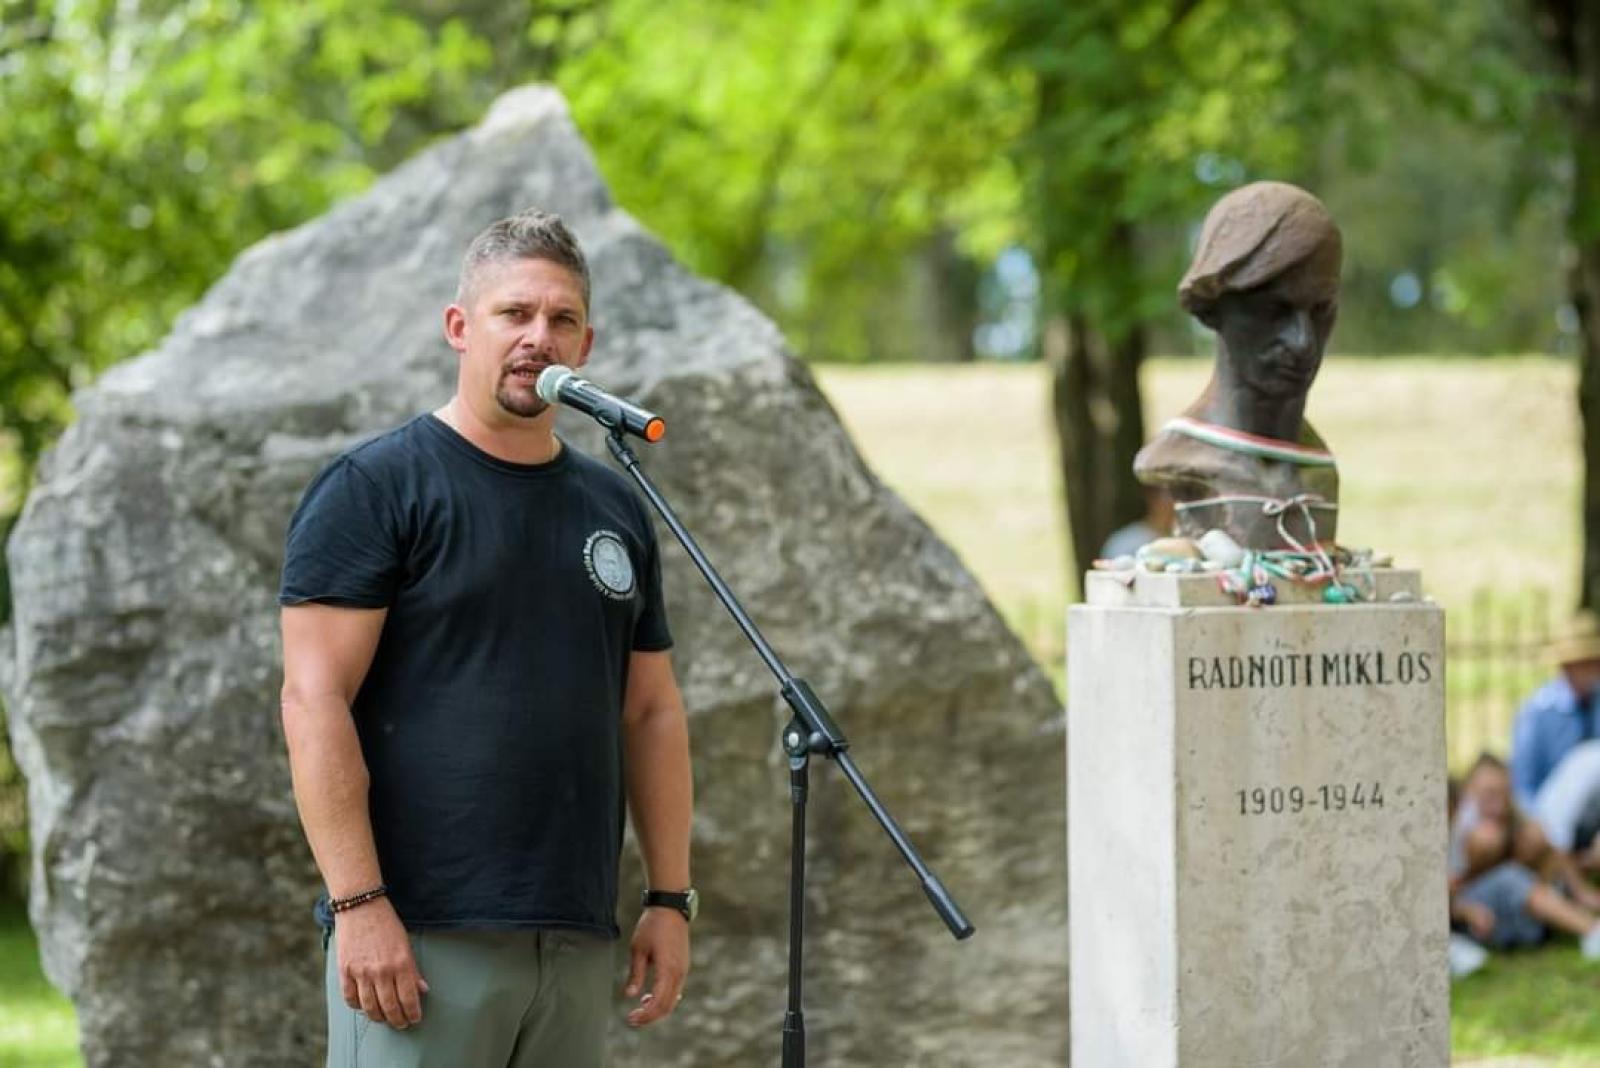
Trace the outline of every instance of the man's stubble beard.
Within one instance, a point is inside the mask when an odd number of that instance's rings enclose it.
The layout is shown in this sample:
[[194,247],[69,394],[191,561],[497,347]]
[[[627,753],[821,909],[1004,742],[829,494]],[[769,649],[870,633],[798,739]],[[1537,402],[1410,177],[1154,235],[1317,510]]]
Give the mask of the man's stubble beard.
[[523,392],[513,387],[509,387],[503,379],[501,385],[496,389],[495,399],[502,409],[513,415],[524,418],[532,418],[543,414],[550,406],[534,392]]

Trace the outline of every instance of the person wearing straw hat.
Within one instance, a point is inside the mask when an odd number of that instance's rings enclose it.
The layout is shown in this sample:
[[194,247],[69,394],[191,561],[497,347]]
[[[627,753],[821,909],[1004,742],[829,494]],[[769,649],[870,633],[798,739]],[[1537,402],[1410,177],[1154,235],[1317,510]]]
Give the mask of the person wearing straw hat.
[[1514,798],[1540,822],[1554,847],[1565,852],[1588,851],[1600,830],[1600,706],[1600,617],[1584,612],[1550,645],[1549,656],[1558,666],[1558,675],[1535,692],[1518,711],[1513,730],[1510,766]]

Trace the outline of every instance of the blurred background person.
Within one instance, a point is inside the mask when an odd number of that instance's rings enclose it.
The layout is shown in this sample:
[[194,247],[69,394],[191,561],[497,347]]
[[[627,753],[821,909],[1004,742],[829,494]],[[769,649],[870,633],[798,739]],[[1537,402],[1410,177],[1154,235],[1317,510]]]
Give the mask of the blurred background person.
[[1116,529],[1106,540],[1099,553],[1100,559],[1114,559],[1120,556],[1131,556],[1150,541],[1171,535],[1174,525],[1174,511],[1172,499],[1163,488],[1152,486],[1143,486],[1146,512],[1140,519]]
[[1463,781],[1450,818],[1449,883],[1451,921],[1489,949],[1508,949],[1541,944],[1552,929],[1577,937],[1584,959],[1600,960],[1600,895],[1572,865],[1570,856],[1552,848],[1539,825],[1519,812],[1512,798],[1506,765],[1492,754],[1483,753]]

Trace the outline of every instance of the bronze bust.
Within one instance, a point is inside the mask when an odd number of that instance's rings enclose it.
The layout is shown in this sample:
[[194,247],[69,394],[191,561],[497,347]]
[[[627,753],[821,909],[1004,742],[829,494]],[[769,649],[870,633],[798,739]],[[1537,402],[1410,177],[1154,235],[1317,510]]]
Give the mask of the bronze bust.
[[1133,471],[1143,484],[1165,487],[1176,503],[1178,533],[1195,540],[1210,529],[1221,529],[1247,549],[1309,549],[1317,543],[1332,547],[1336,527],[1338,479],[1333,457],[1302,414],[1336,317],[1341,257],[1341,233],[1322,204],[1313,195],[1286,183],[1258,182],[1234,190],[1219,200],[1206,217],[1193,261],[1178,288],[1181,305],[1218,336],[1214,376],[1200,396],[1137,454]]

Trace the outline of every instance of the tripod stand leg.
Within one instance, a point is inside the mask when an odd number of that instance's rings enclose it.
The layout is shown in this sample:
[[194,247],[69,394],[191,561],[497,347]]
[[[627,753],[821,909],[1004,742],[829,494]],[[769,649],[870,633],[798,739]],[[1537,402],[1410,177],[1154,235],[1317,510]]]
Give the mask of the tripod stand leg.
[[[805,1068],[805,1032],[802,1004],[806,817],[809,755],[802,746],[799,752],[786,744],[789,755],[792,809],[790,905],[789,986],[788,1009],[783,1023],[782,1068]],[[791,726],[785,736],[804,737],[803,729],[797,736],[795,727]]]

